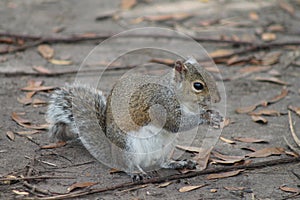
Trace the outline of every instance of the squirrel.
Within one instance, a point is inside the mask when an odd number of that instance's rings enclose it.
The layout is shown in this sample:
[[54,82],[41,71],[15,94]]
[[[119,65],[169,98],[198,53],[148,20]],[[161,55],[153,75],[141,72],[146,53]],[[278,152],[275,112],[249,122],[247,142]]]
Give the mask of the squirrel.
[[189,58],[185,61],[177,60],[171,72],[160,77],[158,83],[149,81],[144,77],[139,80],[144,84],[138,84],[134,76],[121,79],[114,85],[107,99],[100,90],[79,84],[67,85],[54,91],[50,98],[46,117],[50,125],[49,131],[50,137],[62,141],[71,140],[75,138],[79,139],[88,151],[97,159],[102,162],[113,164],[121,169],[134,178],[140,178],[156,167],[171,169],[196,168],[196,162],[192,160],[172,160],[171,156],[177,142],[176,133],[190,130],[202,124],[208,124],[219,127],[223,119],[221,115],[217,112],[209,110],[208,103],[212,102],[216,103],[220,101],[220,95],[213,77],[193,58]]

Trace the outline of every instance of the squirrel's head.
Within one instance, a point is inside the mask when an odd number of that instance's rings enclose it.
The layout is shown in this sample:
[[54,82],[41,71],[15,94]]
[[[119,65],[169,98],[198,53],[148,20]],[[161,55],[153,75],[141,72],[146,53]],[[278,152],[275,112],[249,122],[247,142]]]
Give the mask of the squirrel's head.
[[186,103],[194,103],[203,105],[207,105],[207,103],[211,101],[211,102],[216,103],[220,101],[220,97],[219,92],[217,88],[216,83],[212,76],[205,70],[204,70],[194,58],[190,58],[183,62],[180,60],[176,60],[174,68],[175,74],[174,78],[176,86],[176,90],[182,94],[182,100]]

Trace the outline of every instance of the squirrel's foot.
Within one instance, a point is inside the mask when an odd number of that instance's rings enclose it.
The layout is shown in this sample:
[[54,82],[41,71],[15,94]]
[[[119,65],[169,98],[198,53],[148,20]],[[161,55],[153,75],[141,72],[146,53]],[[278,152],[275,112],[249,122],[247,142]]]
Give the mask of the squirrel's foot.
[[221,116],[219,112],[214,110],[207,110],[208,120],[208,124],[213,127],[216,128],[220,128],[221,126],[221,124],[224,120],[223,116]]
[[149,179],[153,177],[152,173],[148,174],[150,173],[146,173],[145,172],[141,173],[135,173],[129,174],[133,182],[140,181],[147,179]]
[[167,169],[194,169],[196,168],[197,162],[193,160],[189,160],[185,159],[186,160],[175,161],[171,160],[163,164],[161,167]]

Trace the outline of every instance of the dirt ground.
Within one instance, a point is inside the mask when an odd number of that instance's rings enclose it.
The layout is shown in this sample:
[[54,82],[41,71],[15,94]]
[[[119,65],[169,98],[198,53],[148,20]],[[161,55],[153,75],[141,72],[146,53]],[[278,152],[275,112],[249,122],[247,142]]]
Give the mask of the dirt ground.
[[[65,37],[77,34],[112,34],[131,29],[151,26],[168,28],[182,32],[195,37],[212,38],[220,38],[232,40],[249,40],[255,43],[269,44],[269,38],[273,42],[298,42],[298,45],[280,45],[246,53],[235,58],[241,60],[232,65],[228,58],[215,60],[220,71],[225,88],[226,100],[226,116],[233,122],[223,129],[222,137],[233,140],[238,137],[263,139],[265,143],[248,143],[236,141],[233,145],[220,140],[213,149],[225,155],[240,156],[250,153],[249,149],[260,149],[272,147],[279,147],[291,152],[283,137],[295,146],[289,129],[288,106],[300,107],[300,66],[299,62],[300,20],[300,1],[228,1],[224,0],[210,1],[162,1],[148,0],[140,1],[131,9],[120,9],[120,1],[102,1],[88,0],[84,1],[34,0],[23,1],[11,0],[0,1],[0,32],[44,36]],[[17,131],[31,130],[18,125],[11,117],[13,112],[19,113],[21,117],[35,124],[45,124],[46,105],[24,105],[18,101],[26,94],[21,89],[31,80],[44,81],[44,86],[62,86],[66,83],[72,83],[76,78],[85,82],[94,82],[100,74],[91,72],[73,73],[52,76],[39,73],[33,70],[32,66],[42,66],[51,71],[76,71],[88,54],[102,40],[88,40],[90,41],[64,43],[54,42],[49,44],[55,53],[54,58],[58,60],[69,60],[73,62],[68,65],[53,64],[40,55],[36,47],[13,53],[0,55],[0,145],[0,179],[12,176],[38,176],[61,177],[56,179],[47,178],[24,181],[0,181],[0,199],[9,199],[48,196],[67,193],[67,188],[75,183],[90,182],[98,183],[91,188],[102,188],[132,181],[123,173],[108,174],[110,169],[95,160],[80,144],[76,143],[53,149],[41,149],[40,147],[50,143],[45,130],[28,136],[17,134]],[[74,199],[255,199],[275,199],[300,198],[294,194],[300,193],[300,171],[299,162],[281,165],[267,166],[259,169],[245,170],[236,176],[220,179],[209,180],[204,176],[175,180],[169,186],[161,188],[156,184],[148,184],[144,187],[133,190],[120,189],[78,197]],[[136,44],[150,45],[155,43],[185,52],[190,52],[189,46],[185,41],[174,38],[140,37],[115,40],[97,51],[99,58],[86,63],[90,69],[97,67],[96,63],[117,57],[122,50],[133,49]],[[279,111],[279,116],[262,116],[269,122],[266,124],[253,122],[251,115],[235,113],[237,108],[256,104],[264,100],[270,100],[281,92],[284,87],[288,89],[288,95],[279,101],[265,107],[261,106],[254,111],[269,109]],[[138,63],[142,60],[158,57],[169,58],[167,54],[148,52],[139,52],[121,61],[124,66]],[[108,70],[102,77],[100,87],[106,94],[113,84],[126,70]],[[243,45],[203,41],[199,43],[209,52],[224,49],[235,51],[244,48]],[[257,66],[266,65],[270,68],[244,75],[240,70],[253,65]],[[285,153],[281,155],[250,159],[253,163],[283,158],[292,158]],[[266,60],[267,63],[255,63],[259,57],[263,60],[271,52],[280,52],[277,57],[278,61]],[[178,190],[184,186],[206,184],[205,186],[192,191],[182,193]],[[292,111],[295,131],[300,136],[300,117]],[[258,81],[256,77],[275,77],[286,83]],[[49,96],[49,92],[38,92],[34,97],[47,102]],[[26,183],[44,190],[49,194],[26,187]],[[1,40],[0,51],[5,50],[8,44]],[[165,176],[171,172],[166,170],[157,172],[159,176]],[[281,190],[283,186],[294,189],[294,193]],[[207,168],[222,167],[222,164],[211,164]],[[263,33],[274,33],[265,36],[262,40]],[[9,131],[15,132],[12,137]],[[85,187],[77,191],[85,191]],[[26,192],[23,196],[20,192]]]

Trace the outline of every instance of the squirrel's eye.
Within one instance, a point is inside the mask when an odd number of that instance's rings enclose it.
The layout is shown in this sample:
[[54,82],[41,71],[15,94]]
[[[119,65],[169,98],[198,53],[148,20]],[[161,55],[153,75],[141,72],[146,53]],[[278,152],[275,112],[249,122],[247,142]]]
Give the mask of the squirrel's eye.
[[193,86],[196,91],[202,91],[204,89],[204,85],[200,82],[195,82],[194,81]]

